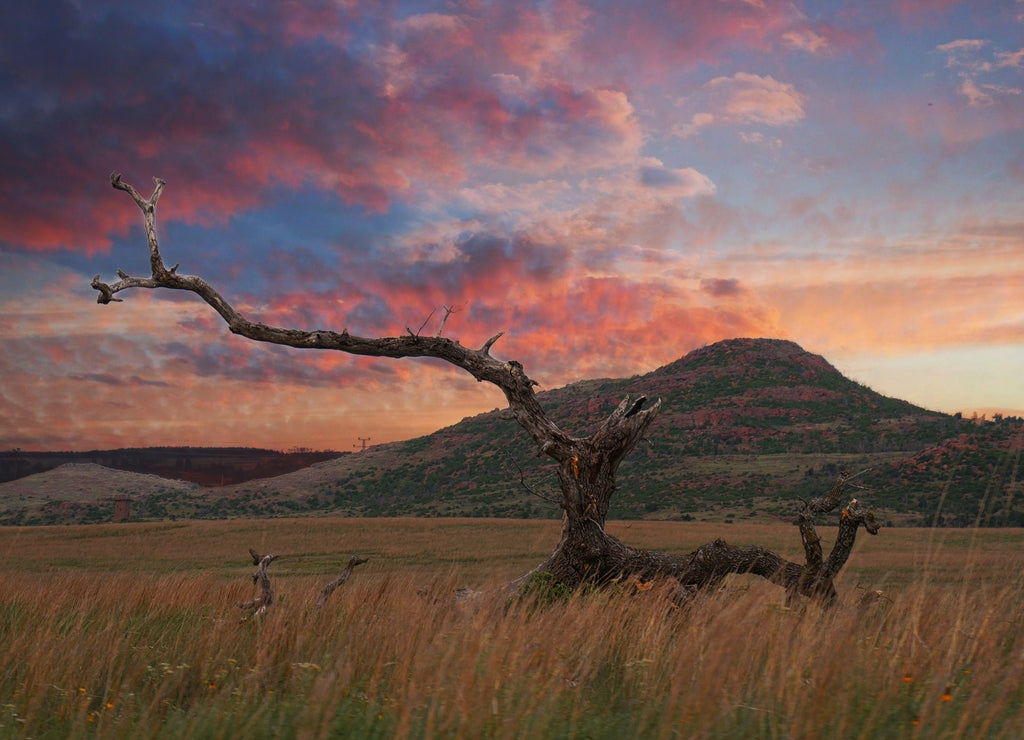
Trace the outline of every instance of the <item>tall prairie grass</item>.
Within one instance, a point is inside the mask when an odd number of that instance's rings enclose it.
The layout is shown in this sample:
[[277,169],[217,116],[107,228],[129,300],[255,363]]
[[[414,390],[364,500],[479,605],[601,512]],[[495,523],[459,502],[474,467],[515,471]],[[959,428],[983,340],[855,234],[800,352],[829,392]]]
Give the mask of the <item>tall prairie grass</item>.
[[[320,589],[336,572],[287,555],[270,567],[279,600],[262,616],[239,623],[243,613],[235,604],[254,595],[238,542],[265,523],[203,523],[202,527],[39,528],[0,531],[0,552],[9,555],[0,574],[0,737],[402,737],[1015,738],[1024,724],[1024,587],[1021,531],[940,534],[889,530],[879,550],[854,553],[866,564],[841,585],[842,605],[826,611],[812,604],[786,609],[780,590],[755,578],[734,577],[684,610],[672,607],[663,586],[636,594],[624,589],[554,600],[542,594],[511,600],[497,588],[504,578],[472,570],[488,533],[473,521],[443,523],[424,560],[448,554],[433,576],[399,559],[362,565],[320,612],[311,608]],[[311,553],[309,528],[297,521],[272,525],[276,538]],[[451,598],[470,571],[477,587],[495,587],[462,602]],[[390,537],[418,539],[422,523],[388,522]],[[496,523],[489,539],[512,560],[520,556]],[[203,565],[186,573],[155,543]],[[109,548],[122,537],[135,548],[108,562]],[[524,549],[551,547],[552,539],[540,545],[509,524]],[[632,540],[658,539],[660,532],[637,525]],[[886,580],[885,595],[861,604],[861,597]],[[77,563],[55,543],[77,540]],[[687,538],[684,524],[670,538]]]

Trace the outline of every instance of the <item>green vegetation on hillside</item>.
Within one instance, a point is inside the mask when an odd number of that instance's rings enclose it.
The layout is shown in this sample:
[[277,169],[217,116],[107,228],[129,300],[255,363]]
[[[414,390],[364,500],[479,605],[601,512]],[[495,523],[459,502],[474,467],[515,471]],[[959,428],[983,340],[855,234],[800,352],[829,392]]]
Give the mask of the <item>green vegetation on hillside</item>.
[[[859,474],[860,496],[886,524],[1016,526],[1024,525],[1024,420],[1014,418],[970,419],[920,409],[904,401],[887,398],[847,378],[821,358],[791,342],[762,339],[736,339],[709,345],[649,374],[626,379],[585,380],[538,395],[553,420],[569,432],[582,436],[603,420],[624,396],[662,398],[663,407],[645,442],[621,464],[611,517],[721,521],[792,519],[800,500],[826,492],[840,469]],[[45,507],[4,494],[19,483],[0,484],[0,524],[37,524],[107,520],[113,507],[108,497],[117,492],[132,493],[135,519],[293,516],[304,514],[359,516],[444,516],[548,518],[561,516],[557,507],[529,490],[552,497],[558,493],[551,462],[535,450],[526,433],[502,411],[492,411],[415,440],[371,447],[292,474],[203,491],[110,490],[105,501],[57,496]]]

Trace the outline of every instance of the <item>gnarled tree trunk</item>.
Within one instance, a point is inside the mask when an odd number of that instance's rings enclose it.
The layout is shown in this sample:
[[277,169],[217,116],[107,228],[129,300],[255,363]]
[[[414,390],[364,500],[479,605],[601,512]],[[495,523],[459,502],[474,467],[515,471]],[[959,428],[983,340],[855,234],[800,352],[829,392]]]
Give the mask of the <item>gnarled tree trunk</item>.
[[409,330],[400,337],[364,338],[342,331],[289,329],[272,327],[246,319],[201,277],[180,274],[164,266],[155,227],[155,208],[166,182],[155,177],[155,189],[147,200],[116,173],[111,175],[112,186],[129,194],[143,213],[150,253],[152,276],[139,279],[118,271],[119,280],[111,285],[93,278],[99,304],[121,301],[115,294],[130,288],[166,288],[193,291],[222,316],[231,332],[255,340],[304,349],[336,350],[352,354],[379,357],[435,357],[465,370],[477,379],[500,387],[516,420],[528,432],[541,451],[556,462],[564,514],[560,539],[548,560],[530,573],[547,572],[554,582],[572,588],[587,584],[601,585],[631,577],[645,580],[666,576],[679,582],[681,599],[698,589],[715,583],[730,573],[753,573],[779,584],[791,595],[804,594],[829,602],[835,598],[833,579],[847,559],[860,524],[873,534],[879,529],[870,513],[860,511],[855,499],[842,513],[839,538],[828,560],[824,562],[813,522],[814,514],[829,511],[837,506],[848,477],[843,475],[827,496],[808,502],[798,520],[807,561],[800,566],[760,547],[732,546],[718,539],[685,556],[647,551],[629,547],[604,530],[619,464],[641,439],[659,412],[660,400],[645,408],[647,398],[625,399],[591,437],[575,438],[562,431],[546,414],[533,391],[534,384],[518,361],[497,361],[489,352],[502,333],[493,335],[477,350],[441,336],[422,336]]

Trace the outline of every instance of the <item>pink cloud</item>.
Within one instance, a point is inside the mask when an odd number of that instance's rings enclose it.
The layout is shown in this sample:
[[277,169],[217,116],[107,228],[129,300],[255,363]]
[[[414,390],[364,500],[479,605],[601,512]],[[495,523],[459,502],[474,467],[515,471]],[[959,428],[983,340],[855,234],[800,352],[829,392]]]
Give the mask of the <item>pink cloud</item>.
[[633,79],[660,81],[681,69],[692,69],[701,64],[714,65],[727,50],[740,47],[749,51],[768,50],[775,36],[790,26],[791,12],[788,3],[775,0],[753,3],[717,3],[695,2],[664,3],[644,1],[617,5],[589,18],[589,28],[578,50],[592,63],[604,63],[612,55],[621,62],[623,74]]
[[478,35],[489,33],[489,29],[494,29],[496,38],[494,42],[514,69],[519,69],[528,77],[532,78],[565,71],[571,55],[577,52],[587,27],[593,16],[587,3],[573,0],[564,0],[547,5],[543,10],[506,3],[493,5],[495,16],[480,24]]
[[[635,158],[644,139],[628,95],[614,87],[575,85],[557,77],[529,75],[527,65],[479,54],[481,45],[493,51],[495,34],[556,33],[552,26],[536,29],[529,20],[497,29],[483,19],[429,13],[376,24],[382,40],[375,48],[348,48],[348,35],[329,35],[330,50],[325,56],[315,44],[344,11],[322,6],[280,15],[270,7],[245,7],[229,23],[216,12],[193,23],[197,34],[233,39],[243,27],[253,36],[247,45],[222,47],[220,66],[210,65],[163,39],[145,52],[130,46],[120,61],[89,77],[94,88],[35,127],[34,144],[48,148],[50,172],[40,172],[30,152],[20,159],[14,154],[31,146],[26,139],[6,156],[0,191],[13,213],[0,228],[0,240],[25,247],[101,250],[137,220],[123,209],[107,209],[103,200],[86,197],[88,181],[100,188],[109,169],[120,169],[136,183],[157,175],[170,182],[188,184],[162,211],[167,218],[205,224],[222,223],[235,213],[266,203],[273,187],[327,187],[349,202],[382,213],[394,201],[413,200],[419,192],[449,191],[465,179],[468,167],[494,165],[529,172],[616,166]],[[53,82],[56,96],[82,86],[86,70],[73,69]],[[20,176],[29,174],[46,185],[27,196]],[[86,140],[66,135],[85,127],[103,134]],[[275,73],[260,75],[246,54],[260,52],[259,67]],[[520,82],[516,91],[497,76],[511,72]],[[126,75],[125,64],[139,67],[138,75]],[[100,43],[85,35],[81,44]]]
[[[53,352],[40,351],[40,340],[32,339],[32,346],[9,342],[0,369],[5,379],[0,415],[15,414],[23,420],[15,446],[69,447],[76,438],[96,447],[149,444],[189,444],[201,437],[205,444],[256,444],[278,448],[296,444],[336,447],[353,423],[380,441],[418,434],[502,403],[500,394],[429,362],[376,360],[329,352],[308,352],[257,344],[233,337],[215,316],[212,325],[191,320],[169,332],[169,316],[213,313],[203,304],[169,302],[162,294],[127,294],[125,303],[95,309],[88,319],[94,333],[79,336],[71,326],[49,339]],[[695,345],[738,334],[777,335],[777,330],[763,309],[748,300],[735,306],[735,290],[728,306],[709,303],[673,284],[638,284],[625,279],[576,277],[572,272],[550,273],[547,279],[518,282],[513,271],[533,270],[528,249],[510,261],[486,248],[477,275],[495,275],[491,281],[467,283],[460,310],[450,318],[445,334],[475,346],[500,329],[511,330],[494,348],[495,355],[520,359],[547,388],[594,375],[619,375],[669,362]],[[319,297],[298,292],[250,315],[253,319],[292,318],[315,307]],[[428,318],[413,284],[382,294],[389,306],[415,306],[420,320]],[[352,323],[341,310],[321,317],[338,329]],[[430,411],[423,411],[423,394],[431,395]],[[378,399],[376,409],[363,403],[368,398]],[[388,398],[388,410],[379,408],[380,398]],[[436,317],[424,331],[435,331]]]
[[1024,59],[1024,49],[1013,51],[1000,51],[992,49],[989,41],[984,39],[958,39],[935,47],[936,51],[945,56],[945,67],[955,71],[958,80],[957,89],[971,107],[987,106],[998,99],[1004,99],[1008,96],[1020,96],[1024,93],[1019,80],[1005,72],[1019,69]]
[[790,125],[804,118],[806,97],[791,84],[778,81],[771,76],[762,76],[741,72],[729,77],[716,77],[704,85],[693,101],[686,101],[687,108],[695,106],[704,109],[694,113],[688,124],[678,125],[673,129],[674,133],[685,138],[692,135],[709,126],[720,124],[762,124],[772,126]]
[[801,28],[786,31],[781,34],[781,40],[783,45],[788,48],[814,54],[825,52],[829,47],[829,41],[827,37],[809,28]]

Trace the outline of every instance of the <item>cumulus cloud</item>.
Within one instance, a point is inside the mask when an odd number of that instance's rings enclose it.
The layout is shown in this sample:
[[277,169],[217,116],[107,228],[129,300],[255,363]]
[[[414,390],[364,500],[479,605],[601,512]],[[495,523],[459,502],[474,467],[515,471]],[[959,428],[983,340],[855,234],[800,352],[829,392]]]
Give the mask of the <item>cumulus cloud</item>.
[[691,101],[686,101],[686,107],[697,105],[704,109],[693,114],[687,124],[677,125],[672,131],[683,138],[696,134],[702,129],[713,125],[760,124],[771,126],[791,125],[804,118],[806,97],[791,84],[778,81],[769,75],[765,76],[741,72],[729,77],[717,77],[706,83]]
[[707,84],[713,92],[720,92],[725,97],[724,112],[730,119],[746,122],[763,123],[774,126],[793,123],[803,118],[805,96],[797,92],[793,85],[779,82],[770,76],[761,76],[743,73],[738,73],[730,78],[715,78]]
[[524,90],[506,103],[505,109],[508,115],[493,140],[498,146],[492,149],[493,157],[504,165],[513,164],[527,172],[544,173],[563,169],[578,173],[625,164],[637,158],[643,142],[642,130],[634,109],[625,92],[611,89],[579,89],[560,82],[549,81]]
[[677,169],[665,167],[661,161],[653,158],[646,158],[642,163],[639,169],[639,178],[642,185],[653,190],[666,197],[675,198],[689,198],[701,195],[709,195],[714,194],[716,188],[710,178],[690,167]]

